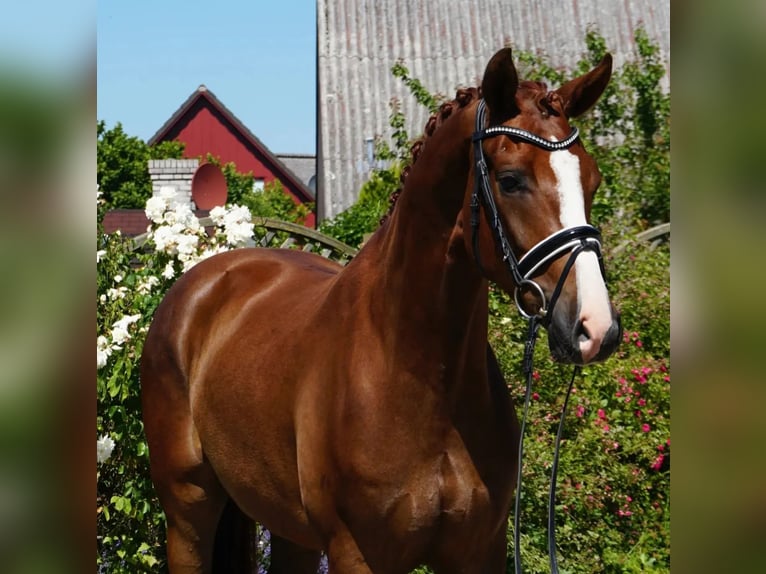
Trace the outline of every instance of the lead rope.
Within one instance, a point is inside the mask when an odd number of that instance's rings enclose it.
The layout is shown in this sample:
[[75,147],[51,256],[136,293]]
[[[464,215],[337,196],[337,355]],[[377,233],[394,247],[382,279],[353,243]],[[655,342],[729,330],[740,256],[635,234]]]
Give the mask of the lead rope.
[[[517,480],[514,509],[514,565],[516,574],[523,574],[520,549],[520,509],[522,478],[523,446],[527,416],[531,397],[534,351],[540,324],[537,316],[532,316],[529,320],[528,334],[525,346],[523,362],[523,371],[526,377],[526,385],[525,400],[519,440]],[[569,399],[575,378],[580,372],[580,366],[575,366],[565,395],[555,443],[548,502],[548,545],[551,574],[559,574],[558,563],[556,554],[555,515],[556,488],[561,438]]]

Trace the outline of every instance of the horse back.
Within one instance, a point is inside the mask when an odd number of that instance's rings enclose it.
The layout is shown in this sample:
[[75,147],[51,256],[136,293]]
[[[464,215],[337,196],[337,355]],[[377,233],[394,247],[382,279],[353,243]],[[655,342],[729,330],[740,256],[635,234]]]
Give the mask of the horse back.
[[151,353],[153,346],[162,345],[166,354],[171,354],[187,379],[205,354],[204,349],[216,346],[241,329],[247,329],[248,337],[258,338],[259,328],[273,331],[275,322],[266,321],[266,316],[278,311],[283,320],[275,324],[296,325],[308,315],[308,308],[335,277],[340,269],[338,264],[315,255],[298,251],[253,248],[230,251],[210,258],[198,264],[182,276],[170,289],[156,311],[147,337],[144,354]]

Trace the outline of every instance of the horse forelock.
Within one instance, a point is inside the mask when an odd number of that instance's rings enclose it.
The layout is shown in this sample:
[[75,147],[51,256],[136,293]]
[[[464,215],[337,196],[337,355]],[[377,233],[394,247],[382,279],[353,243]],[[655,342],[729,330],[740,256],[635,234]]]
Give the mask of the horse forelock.
[[527,102],[535,106],[540,113],[545,117],[550,116],[564,116],[563,102],[558,94],[554,91],[549,91],[546,83],[539,81],[521,81],[518,87],[516,100],[520,108]]
[[399,186],[389,197],[389,209],[380,221],[381,226],[391,214],[402,191],[406,180],[413,166],[417,161],[426,143],[446,120],[457,110],[461,109],[481,97],[480,88],[471,87],[469,88],[459,88],[453,100],[442,103],[436,113],[430,116],[424,127],[423,135],[410,146],[410,162],[401,170]]

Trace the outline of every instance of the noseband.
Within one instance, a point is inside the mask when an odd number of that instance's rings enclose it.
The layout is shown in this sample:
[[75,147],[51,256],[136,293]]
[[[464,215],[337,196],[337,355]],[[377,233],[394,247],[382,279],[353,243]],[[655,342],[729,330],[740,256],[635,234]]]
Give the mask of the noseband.
[[[480,260],[478,245],[479,211],[483,204],[487,221],[492,230],[495,243],[515,283],[514,300],[521,314],[529,320],[528,335],[524,351],[523,370],[527,380],[524,409],[521,425],[518,455],[517,483],[514,510],[514,564],[516,574],[522,574],[520,547],[520,509],[522,474],[523,442],[531,392],[534,349],[540,324],[545,320],[549,320],[564,283],[578,255],[586,250],[596,252],[603,277],[604,273],[599,231],[590,225],[568,227],[555,232],[531,248],[521,259],[517,259],[512,249],[497,209],[489,179],[489,173],[482,146],[483,140],[500,135],[531,144],[551,152],[567,149],[575,143],[580,135],[575,127],[568,137],[561,141],[551,141],[523,129],[501,125],[486,128],[486,104],[482,99],[478,105],[474,135],[475,185],[471,200],[471,219],[473,251],[477,264],[485,276]],[[550,565],[552,574],[558,574],[555,533],[555,497],[560,443],[566,411],[574,380],[579,368],[575,367],[565,396],[555,444],[548,504],[548,544]],[[532,279],[543,268],[566,253],[571,253],[548,302],[541,286]],[[532,289],[541,300],[540,309],[533,315],[528,314],[520,304],[519,293],[525,289]]]
[[[482,141],[500,135],[504,135],[516,140],[531,144],[550,152],[568,149],[579,139],[579,131],[575,127],[568,137],[561,141],[552,141],[522,129],[502,125],[485,128],[486,120],[486,104],[482,99],[478,105],[473,137],[475,168],[475,185],[470,204],[473,250],[478,267],[482,268],[478,249],[479,207],[484,206],[487,221],[492,230],[496,245],[516,285],[514,297],[518,309],[524,317],[531,318],[519,302],[519,293],[525,289],[531,289],[539,298],[542,304],[535,315],[542,320],[552,311],[574,260],[582,251],[589,250],[596,253],[603,272],[600,239],[600,233],[595,227],[588,225],[570,227],[555,232],[530,249],[519,261],[514,254],[497,209],[489,179],[489,170],[484,156]],[[572,253],[548,303],[540,284],[532,280],[537,271],[567,252]]]

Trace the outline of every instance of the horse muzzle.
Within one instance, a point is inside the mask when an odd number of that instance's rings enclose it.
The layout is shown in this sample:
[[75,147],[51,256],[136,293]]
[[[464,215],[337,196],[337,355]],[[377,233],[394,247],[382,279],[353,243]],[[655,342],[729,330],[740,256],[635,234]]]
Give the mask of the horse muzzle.
[[613,310],[611,323],[607,325],[592,324],[588,319],[579,318],[575,321],[567,320],[555,315],[548,326],[549,346],[553,358],[558,362],[584,365],[602,361],[612,355],[619,345],[622,338],[622,327],[619,313]]

